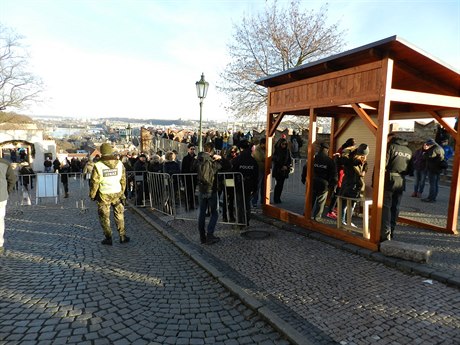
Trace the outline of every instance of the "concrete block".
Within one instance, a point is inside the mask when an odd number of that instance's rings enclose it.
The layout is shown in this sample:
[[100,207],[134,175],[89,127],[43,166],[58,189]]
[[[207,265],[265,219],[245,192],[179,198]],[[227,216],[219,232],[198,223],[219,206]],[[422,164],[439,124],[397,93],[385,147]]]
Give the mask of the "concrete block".
[[411,261],[420,262],[428,262],[432,254],[431,250],[428,246],[413,244],[404,242],[394,241],[385,241],[380,244],[380,252],[387,256],[395,257]]

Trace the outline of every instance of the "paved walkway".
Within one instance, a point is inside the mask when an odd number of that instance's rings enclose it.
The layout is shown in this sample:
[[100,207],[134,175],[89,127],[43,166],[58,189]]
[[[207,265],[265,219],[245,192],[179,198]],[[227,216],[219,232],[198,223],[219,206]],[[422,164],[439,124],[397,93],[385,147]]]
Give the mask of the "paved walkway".
[[460,237],[400,226],[396,233],[396,239],[430,243],[436,249],[430,264],[417,264],[386,257],[307,230],[294,227],[259,216],[251,222],[250,233],[257,234],[257,229],[271,234],[266,239],[249,239],[228,225],[218,225],[218,234],[223,241],[211,246],[199,244],[196,221],[171,220],[148,209],[129,209],[126,214],[128,233],[133,241],[125,245],[103,246],[99,243],[102,237],[93,202],[85,213],[77,209],[72,198],[62,200],[62,205],[22,207],[25,213],[11,212],[7,213],[6,253],[0,257],[0,344],[313,344],[458,344],[460,337]]
[[[136,210],[198,262],[204,262],[210,272],[221,279],[226,278],[232,282],[231,288],[236,286],[255,300],[253,308],[257,310],[264,306],[277,317],[271,320],[283,331],[289,332],[293,343],[307,342],[313,344],[458,344],[460,337],[460,290],[439,281],[448,277],[459,282],[458,268],[460,248],[458,239],[445,251],[454,257],[451,265],[436,259],[433,264],[424,265],[391,258],[346,244],[307,230],[294,228],[277,222],[273,225],[256,220],[252,221],[250,229],[255,232],[259,230],[268,232],[270,237],[260,240],[246,239],[240,232],[227,225],[219,225],[218,233],[222,238],[220,243],[210,246],[199,244],[196,221],[170,220],[149,210]],[[426,232],[427,239],[449,242],[448,235]],[[404,236],[410,236],[410,230],[419,233],[418,229],[404,229]],[[397,236],[401,236],[402,230],[398,230]],[[458,271],[446,271],[451,268]]]
[[101,246],[102,233],[98,221],[94,202],[89,204],[90,209],[83,213],[75,207],[75,200],[63,198],[62,205],[23,207],[24,214],[10,208],[7,213],[5,253],[0,256],[0,344],[171,344],[289,344],[285,337],[234,296],[209,274],[140,217],[127,210],[126,215],[128,232],[133,241],[123,246],[117,242],[112,246]]

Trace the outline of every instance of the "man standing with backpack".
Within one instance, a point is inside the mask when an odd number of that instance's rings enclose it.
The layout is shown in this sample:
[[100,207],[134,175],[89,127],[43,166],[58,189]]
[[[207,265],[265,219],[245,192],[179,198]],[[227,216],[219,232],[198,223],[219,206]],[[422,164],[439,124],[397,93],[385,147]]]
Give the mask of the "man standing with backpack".
[[[221,156],[214,154],[214,144],[211,142],[207,142],[204,146],[204,152],[200,152],[198,155],[197,164],[197,176],[199,192],[198,198],[199,200],[199,209],[198,226],[200,237],[201,244],[213,244],[219,241],[221,239],[214,235],[215,227],[218,219],[217,174],[221,167]],[[207,229],[207,234],[205,230],[205,218],[208,207],[210,211],[210,218]]]

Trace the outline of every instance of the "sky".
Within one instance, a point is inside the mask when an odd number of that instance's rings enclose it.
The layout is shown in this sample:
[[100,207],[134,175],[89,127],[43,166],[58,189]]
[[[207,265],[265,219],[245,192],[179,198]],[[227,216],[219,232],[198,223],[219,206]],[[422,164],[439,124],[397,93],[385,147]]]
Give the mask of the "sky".
[[[203,72],[210,86],[203,104],[203,120],[231,121],[232,115],[223,108],[228,99],[216,89],[220,74],[229,60],[227,46],[232,40],[235,25],[240,24],[243,17],[262,13],[267,0],[34,0],[0,0],[0,22],[24,37],[23,42],[30,53],[30,70],[42,79],[45,85],[44,101],[19,112],[29,116],[50,115],[86,118],[117,117],[168,119],[199,119],[199,105],[195,84]],[[376,1],[372,0],[328,0],[328,25],[338,22],[340,29],[345,31],[346,51],[395,35],[460,71],[460,0],[399,0]],[[303,0],[301,7],[307,9],[319,9],[326,1]],[[289,0],[277,0],[281,7],[289,5]]]

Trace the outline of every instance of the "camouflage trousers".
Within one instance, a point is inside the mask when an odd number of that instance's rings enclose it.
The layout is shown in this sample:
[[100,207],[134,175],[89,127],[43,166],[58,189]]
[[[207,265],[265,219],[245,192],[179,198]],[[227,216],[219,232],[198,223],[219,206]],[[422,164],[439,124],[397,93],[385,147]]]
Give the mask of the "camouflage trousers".
[[112,206],[113,208],[114,218],[119,235],[120,237],[125,235],[124,210],[124,205],[118,200],[113,201],[112,203],[102,202],[98,202],[98,210],[99,220],[104,233],[105,237],[112,237],[112,231],[110,223],[110,210]]

